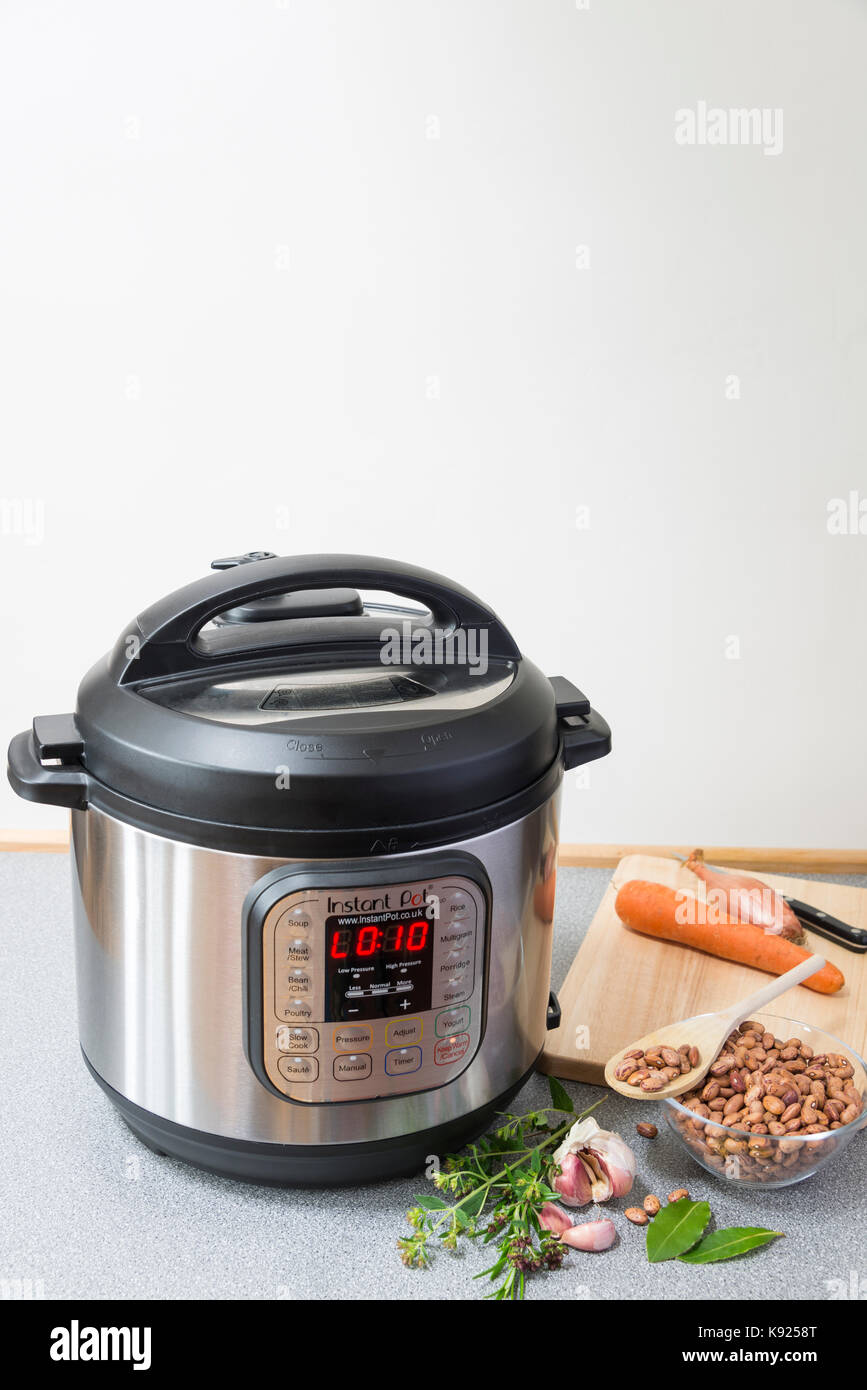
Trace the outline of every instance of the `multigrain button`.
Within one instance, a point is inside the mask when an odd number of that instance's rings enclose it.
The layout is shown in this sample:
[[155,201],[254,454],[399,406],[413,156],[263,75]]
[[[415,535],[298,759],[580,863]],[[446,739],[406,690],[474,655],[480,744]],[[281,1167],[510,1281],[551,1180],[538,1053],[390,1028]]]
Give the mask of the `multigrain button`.
[[434,1059],[436,1065],[441,1066],[448,1065],[463,1059],[469,1047],[470,1038],[468,1033],[462,1033],[443,1039],[435,1044]]
[[371,1028],[367,1026],[349,1025],[335,1028],[333,1035],[334,1050],[340,1052],[349,1052],[363,1049],[370,1046],[372,1038]]
[[286,1026],[276,1028],[276,1044],[279,1051],[286,1053],[311,1053],[317,1051],[319,1044],[319,1034],[315,1028],[309,1028]]
[[475,939],[475,926],[461,923],[443,924],[437,935],[437,944],[441,951],[446,951],[464,948],[468,947]]
[[465,1031],[469,1028],[471,1012],[469,1006],[463,1006],[442,1011],[437,1016],[435,1022],[435,1033],[438,1038],[443,1038]]
[[423,1029],[422,1019],[417,1017],[405,1018],[401,1017],[388,1024],[386,1031],[386,1043],[391,1046],[404,1046],[421,1041]]
[[318,1061],[314,1058],[306,1056],[281,1056],[278,1060],[277,1064],[280,1074],[286,1079],[293,1082],[308,1083],[315,1081],[318,1077],[319,1070]]
[[421,1067],[422,1053],[420,1046],[395,1049],[386,1053],[385,1060],[385,1070],[387,1075],[393,1076],[416,1071]]
[[336,1080],[343,1082],[367,1078],[372,1074],[372,1057],[368,1054],[358,1054],[350,1053],[335,1058],[333,1065],[333,1075]]

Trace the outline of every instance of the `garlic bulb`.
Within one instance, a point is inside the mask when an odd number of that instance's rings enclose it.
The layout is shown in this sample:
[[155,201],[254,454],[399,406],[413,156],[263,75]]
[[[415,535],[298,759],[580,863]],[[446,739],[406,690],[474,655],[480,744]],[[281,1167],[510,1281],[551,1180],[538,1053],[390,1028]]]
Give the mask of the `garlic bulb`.
[[606,1202],[613,1196],[623,1196],[631,1190],[636,1170],[635,1156],[619,1134],[602,1130],[591,1116],[574,1124],[553,1155],[553,1160],[561,1169],[552,1184],[562,1202],[569,1206],[583,1206],[590,1202]]

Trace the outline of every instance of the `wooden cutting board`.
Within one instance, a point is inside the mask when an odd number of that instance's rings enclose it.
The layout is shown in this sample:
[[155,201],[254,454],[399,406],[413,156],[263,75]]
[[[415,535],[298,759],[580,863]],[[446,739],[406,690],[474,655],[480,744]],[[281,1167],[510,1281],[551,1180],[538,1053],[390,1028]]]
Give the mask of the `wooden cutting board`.
[[[561,1027],[550,1032],[539,1069],[561,1077],[602,1084],[604,1063],[617,1049],[665,1024],[729,1005],[759,988],[768,977],[764,972],[722,960],[685,946],[649,938],[626,928],[615,914],[614,901],[618,888],[629,879],[646,879],[695,892],[700,881],[675,860],[630,854],[618,863],[610,884],[558,995],[562,1012]],[[838,994],[826,997],[799,985],[778,997],[766,1011],[824,1028],[864,1056],[867,1042],[867,955],[851,952],[807,930],[807,945],[840,968],[847,982]],[[758,877],[775,889],[814,905],[853,925],[867,929],[867,889],[857,888],[763,873]]]

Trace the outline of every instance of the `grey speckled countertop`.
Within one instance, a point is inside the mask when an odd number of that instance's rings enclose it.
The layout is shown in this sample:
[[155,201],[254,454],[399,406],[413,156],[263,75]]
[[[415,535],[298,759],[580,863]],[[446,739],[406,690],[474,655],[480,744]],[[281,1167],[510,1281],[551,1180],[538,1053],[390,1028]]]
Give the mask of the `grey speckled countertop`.
[[[485,1265],[485,1251],[471,1248],[461,1256],[439,1255],[428,1272],[405,1270],[394,1247],[419,1180],[407,1180],[348,1190],[280,1190],[235,1183],[153,1155],[134,1138],[85,1071],[76,1039],[68,867],[61,855],[1,854],[0,871],[4,917],[2,932],[2,1124],[0,1280],[29,1280],[46,1298],[461,1299],[481,1297],[482,1287],[470,1277]],[[532,1280],[531,1296],[555,1299],[781,1296],[800,1299],[830,1298],[835,1281],[865,1280],[867,1142],[860,1136],[826,1173],[787,1190],[739,1192],[692,1164],[662,1129],[656,1141],[634,1137],[635,1108],[614,1095],[604,1105],[605,1125],[635,1140],[640,1173],[633,1196],[602,1208],[618,1225],[619,1241],[604,1255],[571,1254],[562,1271]],[[662,1195],[682,1184],[710,1201],[718,1224],[758,1224],[784,1230],[786,1238],[739,1261],[699,1269],[677,1264],[649,1267],[643,1254],[643,1233],[624,1220],[622,1208],[652,1189]],[[558,887],[554,983],[560,983],[606,886],[607,870],[563,870]],[[522,1109],[545,1103],[547,1083],[536,1077],[514,1104]],[[595,1088],[573,1086],[580,1102],[599,1096]],[[840,880],[867,886],[866,879]]]

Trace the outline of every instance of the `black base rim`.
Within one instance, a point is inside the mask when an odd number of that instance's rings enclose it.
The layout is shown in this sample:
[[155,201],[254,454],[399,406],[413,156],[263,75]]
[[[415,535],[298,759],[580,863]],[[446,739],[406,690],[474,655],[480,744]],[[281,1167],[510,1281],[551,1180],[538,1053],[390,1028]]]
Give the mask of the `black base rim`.
[[283,1145],[235,1140],[185,1127],[145,1110],[121,1095],[96,1071],[82,1049],[85,1066],[139,1140],[158,1155],[180,1159],[200,1169],[226,1177],[267,1186],[331,1187],[382,1181],[421,1174],[432,1157],[456,1150],[481,1135],[535,1072],[535,1064],[510,1087],[487,1104],[453,1121],[396,1138],[337,1145]]

